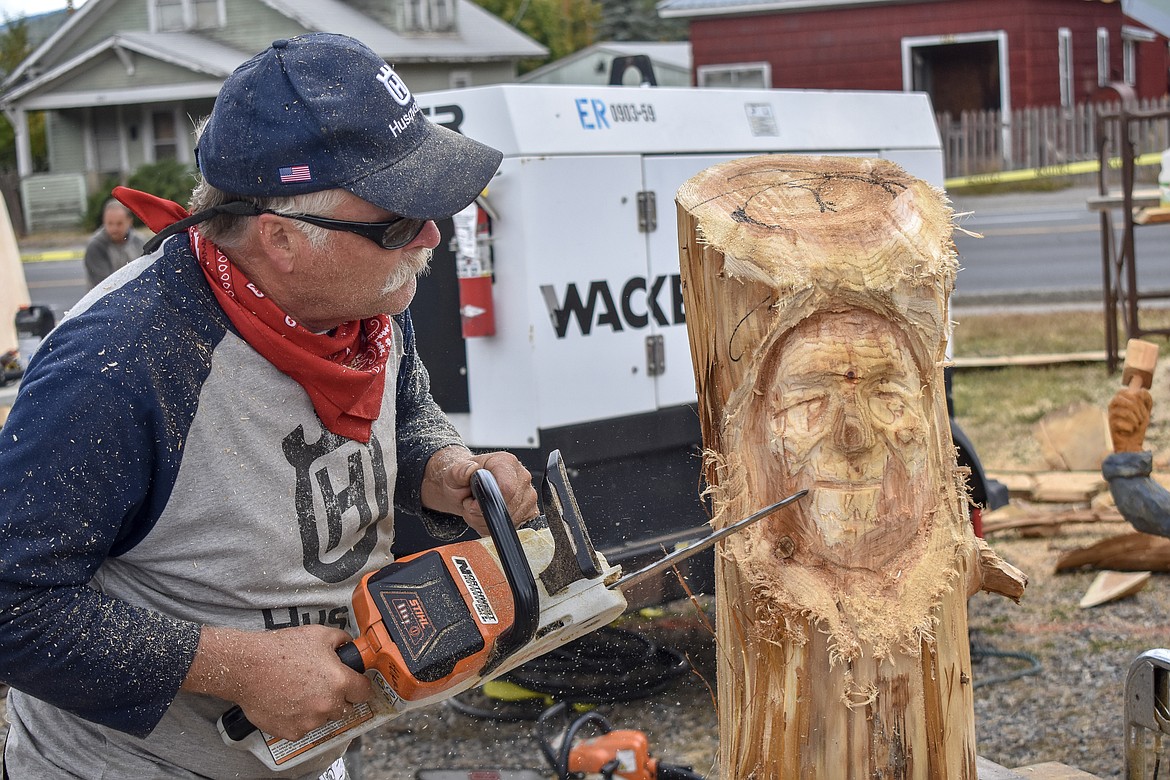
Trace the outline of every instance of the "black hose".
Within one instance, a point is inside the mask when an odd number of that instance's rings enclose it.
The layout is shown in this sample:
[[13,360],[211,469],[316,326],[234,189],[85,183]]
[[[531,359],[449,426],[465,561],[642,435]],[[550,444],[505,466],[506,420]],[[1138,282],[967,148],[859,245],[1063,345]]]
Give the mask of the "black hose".
[[999,658],[1020,660],[1029,665],[1020,669],[995,676],[986,677],[973,682],[973,689],[989,685],[1012,681],[1023,677],[1040,673],[1043,667],[1039,659],[1035,656],[1029,653],[1021,651],[1002,651],[988,645],[980,643],[971,642],[970,649],[973,664],[988,658]]
[[646,698],[662,690],[674,679],[689,670],[689,664],[682,654],[637,632],[613,627],[605,627],[537,658],[505,674],[501,678],[529,690],[578,703],[605,703],[626,702]]
[[689,663],[682,654],[635,631],[607,626],[534,659],[499,677],[545,698],[540,711],[522,705],[490,710],[475,706],[466,697],[472,693],[447,699],[448,706],[461,714],[480,719],[510,722],[536,719],[547,705],[547,699],[584,704],[623,703],[647,698],[665,689],[675,678],[689,670]]

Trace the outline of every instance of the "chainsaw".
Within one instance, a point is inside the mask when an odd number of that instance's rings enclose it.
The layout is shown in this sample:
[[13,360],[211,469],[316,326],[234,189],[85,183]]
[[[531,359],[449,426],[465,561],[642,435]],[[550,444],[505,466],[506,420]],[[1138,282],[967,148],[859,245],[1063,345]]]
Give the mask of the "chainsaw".
[[[648,736],[642,731],[630,729],[613,729],[607,719],[596,711],[589,711],[573,719],[558,738],[549,735],[549,722],[568,715],[569,710],[567,702],[559,702],[543,712],[537,720],[537,736],[542,751],[555,773],[555,780],[695,780],[703,780],[703,775],[694,772],[690,767],[665,763],[650,755]],[[588,728],[597,733],[593,736],[579,739],[580,734]]]
[[453,543],[407,556],[362,577],[351,598],[358,637],[336,650],[341,661],[373,681],[373,699],[356,705],[346,718],[329,722],[297,740],[285,740],[260,732],[236,705],[224,713],[216,724],[226,744],[250,751],[272,770],[287,769],[328,751],[336,751],[361,734],[417,708],[432,705],[499,676],[615,620],[627,609],[623,590],[690,556],[805,495],[804,489],[626,576],[595,550],[582,519],[559,451],[551,452],[540,492],[543,514],[516,530],[494,478],[485,468],[474,473],[470,485],[487,521],[490,538]]

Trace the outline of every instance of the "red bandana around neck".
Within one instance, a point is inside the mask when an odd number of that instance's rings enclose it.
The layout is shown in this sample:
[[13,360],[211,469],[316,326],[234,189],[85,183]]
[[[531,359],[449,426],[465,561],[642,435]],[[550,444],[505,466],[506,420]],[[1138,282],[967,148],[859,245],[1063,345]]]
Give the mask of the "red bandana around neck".
[[[316,334],[300,325],[260,291],[215,245],[201,236],[196,225],[187,229],[196,257],[220,305],[246,342],[276,367],[302,386],[308,395],[322,424],[334,434],[366,443],[370,440],[372,424],[380,415],[388,361],[393,352],[393,326],[388,314],[343,324],[326,334]],[[181,205],[120,186],[114,190],[115,197],[134,211],[155,233],[189,214]]]

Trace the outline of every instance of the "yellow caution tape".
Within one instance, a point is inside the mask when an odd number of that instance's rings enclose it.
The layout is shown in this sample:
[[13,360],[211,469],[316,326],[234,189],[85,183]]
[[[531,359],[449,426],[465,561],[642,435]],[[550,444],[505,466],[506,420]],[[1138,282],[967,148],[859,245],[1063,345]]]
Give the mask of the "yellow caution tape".
[[[997,172],[950,178],[944,181],[944,186],[948,188],[1009,183],[1095,172],[1099,170],[1099,161],[1091,160],[1026,169]],[[1135,158],[1135,166],[1147,166],[1161,163],[1161,153],[1146,153]],[[1119,169],[1121,165],[1121,158],[1112,158],[1106,162],[1111,169]]]
[[56,250],[37,253],[33,253],[21,254],[21,262],[28,263],[54,261],[75,260],[84,258],[84,250],[80,249],[73,250]]

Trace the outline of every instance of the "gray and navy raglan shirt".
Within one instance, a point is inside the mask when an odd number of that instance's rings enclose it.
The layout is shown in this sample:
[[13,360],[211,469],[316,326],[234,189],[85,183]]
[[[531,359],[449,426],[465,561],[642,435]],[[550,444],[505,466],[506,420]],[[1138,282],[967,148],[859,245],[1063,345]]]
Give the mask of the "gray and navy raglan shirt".
[[[230,703],[178,690],[196,653],[201,623],[262,631],[313,622],[353,631],[349,598],[362,573],[390,562],[395,508],[424,518],[432,534],[446,538],[465,529],[460,518],[422,511],[420,495],[424,465],[436,450],[461,440],[430,396],[428,376],[416,353],[409,313],[394,318],[395,354],[389,359],[382,409],[367,445],[325,431],[303,389],[244,342],[216,301],[183,233],[153,255],[133,262],[92,290],[47,338],[31,361],[0,439],[0,677],[10,685],[7,766],[11,777],[211,778],[268,777],[268,771],[250,754],[224,746],[214,723]],[[293,776],[316,777],[334,757],[298,767]]]

